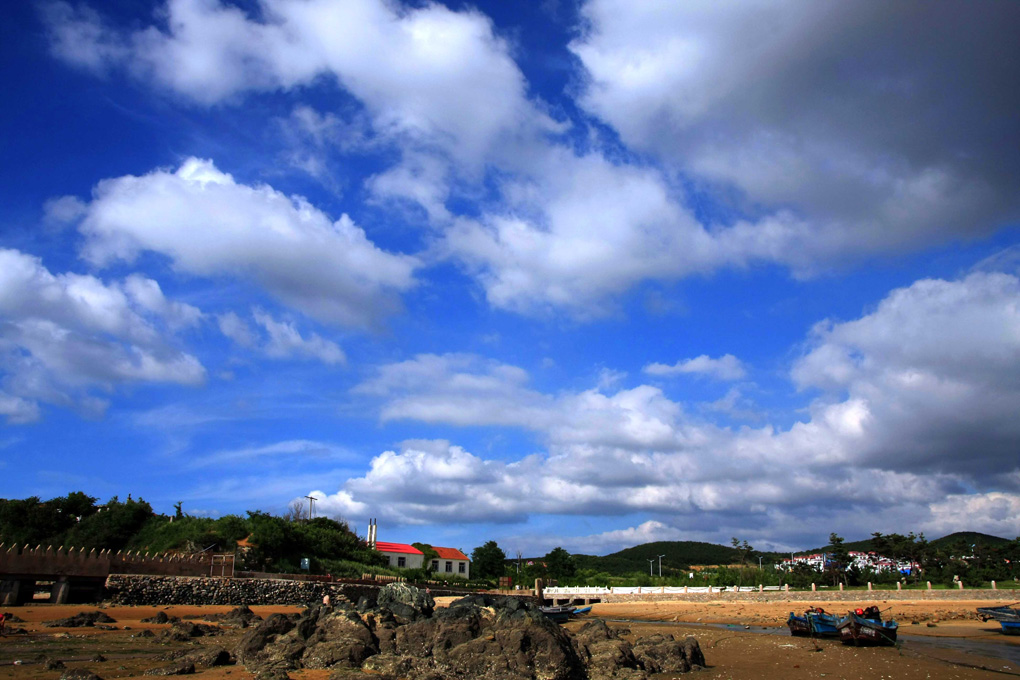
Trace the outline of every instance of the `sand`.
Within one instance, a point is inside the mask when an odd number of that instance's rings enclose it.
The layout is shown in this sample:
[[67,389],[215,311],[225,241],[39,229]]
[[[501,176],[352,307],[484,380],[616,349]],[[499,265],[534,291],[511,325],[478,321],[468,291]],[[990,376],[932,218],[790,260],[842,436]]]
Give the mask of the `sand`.
[[[783,623],[791,610],[802,611],[809,603],[765,602],[761,603],[658,603],[596,604],[591,614],[611,621],[629,619],[628,623],[610,623],[639,635],[665,633],[698,637],[709,665],[707,671],[691,676],[691,680],[716,678],[794,680],[813,678],[887,680],[932,678],[963,679],[1020,676],[1020,664],[983,654],[948,650],[908,641],[899,648],[848,648],[834,641],[813,641],[786,635]],[[182,618],[228,612],[229,606],[107,607],[101,609],[117,621],[109,630],[90,628],[63,629],[42,627],[43,622],[97,609],[82,605],[33,605],[8,609],[26,622],[7,625],[26,628],[30,634],[0,637],[0,679],[58,680],[61,670],[45,670],[43,659],[61,659],[68,668],[89,668],[105,679],[143,678],[143,671],[167,663],[154,658],[173,649],[194,649],[187,643],[160,644],[156,639],[137,637],[143,628],[157,632],[169,626],[140,622],[160,611]],[[965,644],[1013,645],[1012,652],[1020,652],[1020,638],[1003,637],[995,623],[978,621],[975,607],[994,605],[988,602],[874,602],[840,603],[841,609],[875,603],[891,609],[886,614],[901,622],[901,634],[954,639]],[[199,680],[250,680],[253,676],[239,665],[203,670],[193,676]],[[244,631],[232,630],[221,636],[197,639],[198,643],[233,647]],[[295,680],[328,680],[329,671],[309,670],[291,673]],[[251,608],[263,617],[275,612],[296,612],[300,607],[255,607]],[[783,634],[752,633],[758,627],[769,627]],[[108,658],[101,662],[90,660],[97,652]],[[580,619],[567,625],[572,629],[584,624]]]

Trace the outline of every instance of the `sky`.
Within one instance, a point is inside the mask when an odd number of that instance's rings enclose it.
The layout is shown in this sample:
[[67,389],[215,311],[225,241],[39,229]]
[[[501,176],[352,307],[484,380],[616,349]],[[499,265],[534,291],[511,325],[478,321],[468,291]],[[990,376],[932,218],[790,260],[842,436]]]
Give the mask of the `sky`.
[[213,517],[255,509],[278,513],[312,495],[315,514],[343,518],[364,536],[369,518],[378,518],[380,540],[472,548],[494,539],[509,553],[542,554],[557,546],[592,555],[659,540],[748,541],[759,549],[789,550],[822,546],[832,531],[854,541],[878,532],[1020,534],[1020,3],[604,0],[450,3],[389,0],[47,0],[6,3],[0,11],[0,188],[0,496],[49,498],[80,490],[100,499],[142,497],[157,510]]

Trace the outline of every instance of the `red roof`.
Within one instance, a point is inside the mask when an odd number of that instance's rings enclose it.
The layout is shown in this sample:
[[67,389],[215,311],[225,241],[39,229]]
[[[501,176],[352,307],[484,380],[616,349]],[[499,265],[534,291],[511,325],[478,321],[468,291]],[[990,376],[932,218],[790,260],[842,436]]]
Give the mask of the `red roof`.
[[468,560],[467,556],[459,550],[452,548],[439,547],[433,546],[433,550],[436,552],[438,557],[442,559],[457,560]]
[[422,552],[410,545],[378,541],[376,543],[376,548],[379,552],[411,554],[418,555],[423,555]]

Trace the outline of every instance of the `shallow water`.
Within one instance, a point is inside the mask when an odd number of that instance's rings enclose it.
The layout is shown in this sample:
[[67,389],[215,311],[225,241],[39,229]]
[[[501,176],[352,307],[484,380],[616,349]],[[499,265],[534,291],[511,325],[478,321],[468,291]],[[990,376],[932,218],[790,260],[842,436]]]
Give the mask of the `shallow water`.
[[[981,656],[1000,659],[1016,664],[1015,668],[1020,668],[1020,646],[1005,642],[994,642],[964,638],[921,636],[900,633],[897,640],[909,648],[936,648],[976,654]],[[701,627],[789,637],[789,631],[784,627],[774,627],[733,624],[699,623],[643,620],[639,619],[606,619],[607,622],[658,625],[682,627]],[[819,643],[842,644],[839,640],[818,638]]]

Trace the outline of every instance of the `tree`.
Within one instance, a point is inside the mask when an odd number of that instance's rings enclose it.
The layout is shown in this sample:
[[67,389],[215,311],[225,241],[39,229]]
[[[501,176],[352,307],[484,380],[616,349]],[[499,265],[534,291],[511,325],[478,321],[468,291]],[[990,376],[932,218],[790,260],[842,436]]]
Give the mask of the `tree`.
[[731,541],[732,547],[739,552],[739,559],[741,564],[746,564],[750,563],[752,555],[755,552],[753,547],[749,544],[747,540],[740,541],[737,537],[733,537]]
[[837,585],[840,582],[847,583],[846,574],[846,570],[849,564],[849,550],[845,547],[843,538],[833,532],[830,534],[829,541],[831,548],[831,568],[833,579],[833,585]]
[[558,580],[570,577],[574,575],[576,571],[576,566],[572,556],[566,550],[561,547],[556,547],[543,558],[546,568],[547,576],[552,579]]
[[410,545],[423,553],[423,569],[426,574],[433,572],[433,561],[438,559],[438,553],[430,544],[426,544],[417,542]]
[[491,540],[476,548],[471,553],[472,564],[471,571],[476,578],[482,579],[495,580],[504,575],[506,554],[498,545],[496,541]]

